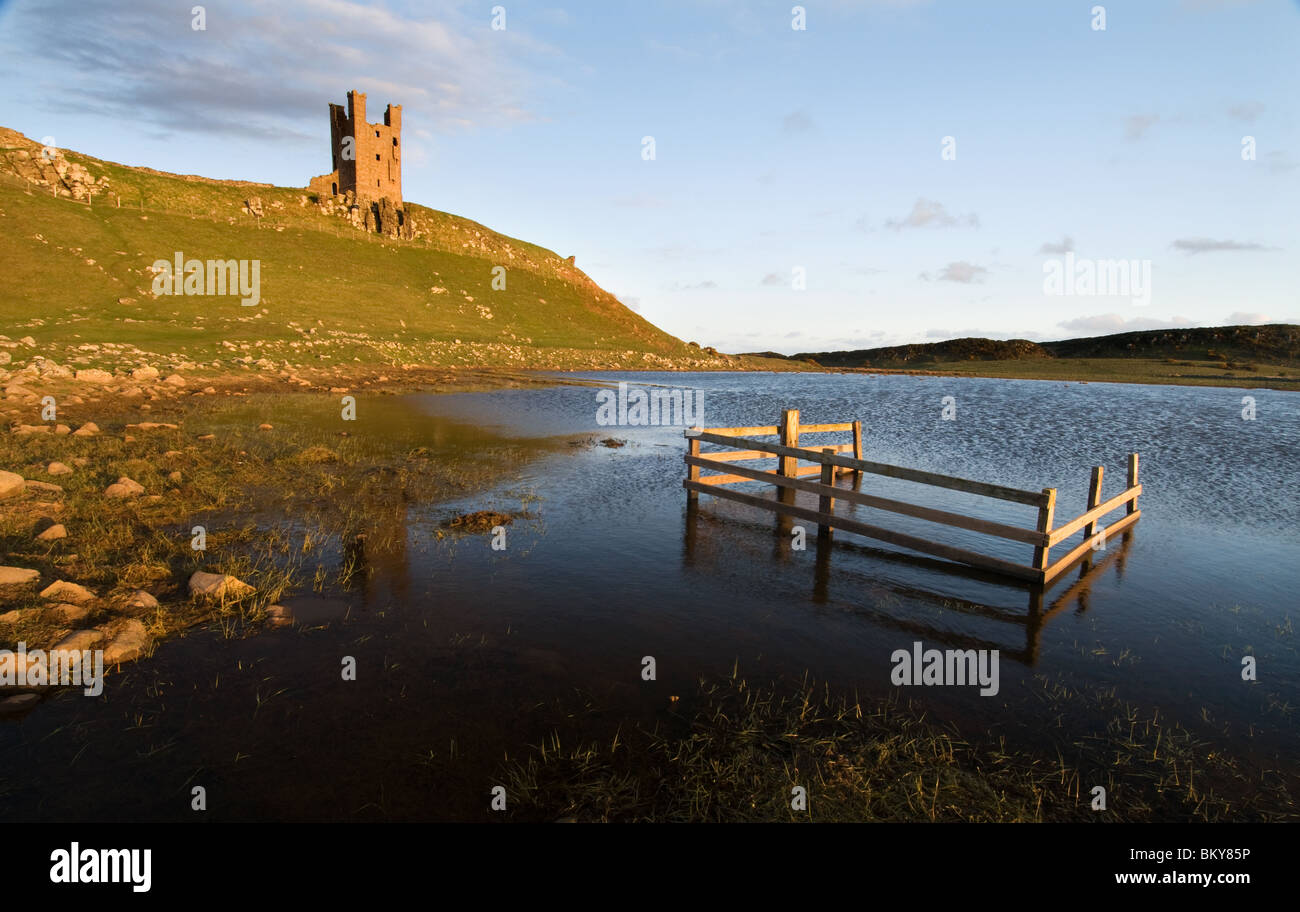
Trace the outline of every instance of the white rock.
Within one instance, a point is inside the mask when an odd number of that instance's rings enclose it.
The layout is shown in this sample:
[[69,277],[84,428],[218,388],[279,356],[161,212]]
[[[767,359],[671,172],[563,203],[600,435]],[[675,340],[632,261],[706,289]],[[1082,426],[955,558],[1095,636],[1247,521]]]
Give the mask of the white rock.
[[97,597],[94,592],[80,585],[63,580],[59,580],[42,590],[40,596],[48,600],[84,604],[94,601]]
[[149,648],[150,638],[143,623],[138,620],[133,619],[127,621],[112,641],[104,651],[104,664],[116,664],[135,659]]
[[136,590],[130,597],[127,603],[128,607],[143,609],[156,608],[159,604],[157,599],[151,594],[143,590]]
[[104,492],[105,496],[113,498],[126,498],[138,496],[143,493],[145,489],[138,483],[125,476],[121,476],[117,482],[107,487]]
[[105,384],[112,382],[113,378],[112,374],[106,371],[98,369],[84,369],[75,371],[75,379],[79,381]]
[[230,575],[209,573],[198,571],[191,576],[188,586],[192,595],[201,597],[214,598],[241,597],[256,590],[255,588]]
[[39,579],[39,571],[32,569],[4,566],[0,566],[0,585],[20,585],[29,583]]
[[92,648],[104,639],[104,633],[95,629],[83,629],[70,634],[51,647],[50,653],[65,651],[79,652]]
[[21,475],[6,471],[0,471],[0,500],[16,497],[23,493],[25,486],[25,482]]

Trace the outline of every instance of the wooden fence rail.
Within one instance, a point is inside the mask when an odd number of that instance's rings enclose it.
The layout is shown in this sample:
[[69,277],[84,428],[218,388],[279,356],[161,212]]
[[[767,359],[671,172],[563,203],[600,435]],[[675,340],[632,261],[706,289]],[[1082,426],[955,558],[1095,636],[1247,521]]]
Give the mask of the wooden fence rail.
[[[1085,513],[1054,528],[1056,489],[1030,491],[862,459],[861,422],[800,425],[798,410],[785,410],[780,426],[687,429],[688,451],[684,458],[688,474],[683,484],[692,505],[702,493],[817,523],[819,538],[828,539],[835,528],[910,549],[1033,582],[1048,584],[1098,545],[1138,520],[1137,497],[1143,492],[1138,480],[1138,453],[1129,454],[1127,489],[1101,503],[1102,466],[1093,468]],[[1028,529],[838,487],[834,482],[835,472],[853,472],[856,478],[872,474],[1038,507],[1037,527]],[[1034,546],[1032,563],[1023,564],[872,525],[833,513],[836,500],[1011,540]],[[800,447],[800,434],[852,431],[853,442],[819,447]],[[784,495],[776,500],[728,489],[726,485],[754,481],[770,483]],[[1083,541],[1055,562],[1050,562],[1050,551],[1082,529]],[[795,505],[792,495],[798,491],[819,495],[818,509]],[[732,463],[778,458],[778,469],[766,470]],[[1123,506],[1127,514],[1107,527],[1097,521]],[[700,452],[702,442],[734,450]],[[779,435],[781,443],[762,442],[754,437]],[[704,468],[721,474],[701,475]],[[808,475],[820,475],[818,480],[803,480]]]

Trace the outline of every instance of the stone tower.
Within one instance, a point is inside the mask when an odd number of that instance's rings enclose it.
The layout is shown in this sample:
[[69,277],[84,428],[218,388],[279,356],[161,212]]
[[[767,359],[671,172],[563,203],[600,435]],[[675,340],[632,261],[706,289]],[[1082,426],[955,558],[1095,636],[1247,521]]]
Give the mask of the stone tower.
[[331,133],[332,173],[312,179],[308,187],[321,195],[338,196],[352,192],[359,203],[378,202],[387,199],[396,210],[402,208],[401,171],[401,105],[388,105],[382,123],[367,123],[366,118],[366,94],[350,90],[347,94],[347,108],[332,102],[329,106]]

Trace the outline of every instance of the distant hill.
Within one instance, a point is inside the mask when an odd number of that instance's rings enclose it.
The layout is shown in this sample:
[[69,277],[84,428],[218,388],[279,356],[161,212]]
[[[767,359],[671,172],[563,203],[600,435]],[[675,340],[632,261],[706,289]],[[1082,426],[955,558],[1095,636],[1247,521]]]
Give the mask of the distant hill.
[[[47,149],[17,132],[0,128],[0,259],[5,276],[2,333],[12,339],[31,337],[36,344],[19,351],[80,366],[146,362],[289,369],[346,364],[534,367],[539,368],[736,368],[740,359],[685,344],[630,310],[578,268],[572,258],[498,233],[468,219],[409,203],[406,207],[414,238],[391,238],[357,228],[342,208],[317,199],[306,189],[172,174],[117,164],[66,150]],[[154,295],[152,265],[178,253],[200,260],[257,260],[260,264],[260,302],[242,307],[238,296]],[[493,289],[494,267],[505,266],[505,289]],[[304,163],[304,185],[312,169]]]
[[1167,359],[1212,362],[1255,362],[1300,367],[1300,325],[1272,324],[1142,331],[1038,343],[1020,339],[1001,341],[984,338],[970,338],[851,351],[807,352],[789,356],[790,360],[810,362],[834,368],[922,369],[959,362],[1032,361],[1050,359]]

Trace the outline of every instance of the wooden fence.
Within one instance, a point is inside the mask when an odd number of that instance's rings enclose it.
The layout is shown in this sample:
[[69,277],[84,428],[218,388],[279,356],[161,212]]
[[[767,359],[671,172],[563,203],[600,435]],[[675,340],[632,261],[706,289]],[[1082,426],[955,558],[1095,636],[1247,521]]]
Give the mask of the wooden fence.
[[[1102,502],[1103,466],[1093,467],[1085,513],[1061,525],[1054,527],[1056,488],[1029,491],[862,459],[862,438],[860,421],[800,426],[798,410],[785,410],[779,426],[687,429],[688,449],[685,459],[688,473],[684,484],[690,504],[696,504],[700,492],[818,524],[818,538],[829,539],[836,528],[912,550],[1037,583],[1048,584],[1109,537],[1132,525],[1141,515],[1136,502],[1143,489],[1138,482],[1138,453],[1129,454],[1127,489]],[[890,499],[836,486],[835,475],[848,472],[859,478],[866,473],[1019,503],[1038,508],[1036,528],[1029,529]],[[833,506],[837,500],[1033,545],[1032,562],[1023,564],[835,515]],[[822,447],[799,447],[800,434],[852,431],[852,442]],[[728,484],[762,481],[778,487],[778,500],[730,489]],[[1055,561],[1050,561],[1050,551],[1082,530],[1084,540]],[[792,495],[799,490],[819,496],[817,509],[795,505]],[[767,470],[733,463],[777,458],[777,469]],[[1105,527],[1099,521],[1122,506],[1126,515]],[[713,444],[726,449],[702,453],[701,443]],[[779,444],[756,439],[765,436],[778,436]],[[706,468],[721,474],[701,475]],[[804,478],[818,474],[817,481]]]

